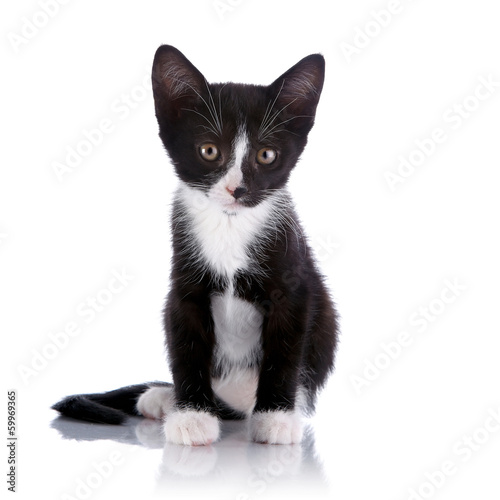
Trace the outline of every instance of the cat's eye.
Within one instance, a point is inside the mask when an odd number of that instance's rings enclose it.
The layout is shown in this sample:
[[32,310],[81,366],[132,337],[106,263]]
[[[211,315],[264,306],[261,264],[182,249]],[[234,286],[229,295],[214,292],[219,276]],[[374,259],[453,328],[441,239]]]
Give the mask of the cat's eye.
[[218,159],[219,157],[219,151],[216,145],[212,143],[206,143],[202,145],[201,145],[199,149],[199,153],[202,158],[208,161],[214,161]]
[[257,156],[257,162],[263,165],[269,165],[273,163],[276,159],[277,155],[276,151],[270,148],[263,148],[258,151]]

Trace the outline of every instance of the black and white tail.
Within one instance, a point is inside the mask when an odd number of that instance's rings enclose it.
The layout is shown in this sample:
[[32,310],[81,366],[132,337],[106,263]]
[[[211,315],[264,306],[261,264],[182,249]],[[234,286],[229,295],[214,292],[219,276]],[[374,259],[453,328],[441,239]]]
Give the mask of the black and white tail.
[[[170,388],[173,392],[173,384],[166,382],[153,382],[128,386],[107,392],[67,396],[55,404],[51,408],[58,411],[61,415],[79,420],[96,423],[119,425],[124,423],[128,416],[151,416],[138,412],[137,403],[141,395],[150,389],[156,387]],[[220,399],[215,396],[214,405],[215,415],[224,420],[239,420],[245,418],[245,414],[232,408]]]
[[124,423],[128,416],[139,416],[136,406],[138,398],[151,387],[160,386],[172,386],[172,384],[166,383],[157,382],[133,385],[110,391],[101,393],[87,394],[67,396],[51,407],[62,415],[80,420],[97,423],[101,423],[118,425]]

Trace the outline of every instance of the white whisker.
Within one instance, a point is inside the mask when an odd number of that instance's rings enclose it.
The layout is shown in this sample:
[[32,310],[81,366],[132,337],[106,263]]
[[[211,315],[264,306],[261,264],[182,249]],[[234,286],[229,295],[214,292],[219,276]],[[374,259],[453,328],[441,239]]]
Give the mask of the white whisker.
[[275,104],[281,93],[284,86],[285,80],[283,80],[281,87],[279,91],[271,105],[267,107],[263,120],[259,129],[259,136],[260,136],[262,128],[266,126],[269,115],[274,107]]
[[220,134],[221,132],[222,134],[222,126],[221,121],[217,113],[217,108],[216,110],[215,103],[208,83],[205,79],[206,86],[208,91],[209,97],[210,106],[204,101],[215,123],[216,127]]
[[193,112],[203,118],[209,123],[210,127],[205,127],[208,129],[212,131],[215,135],[219,136],[219,132],[216,129],[214,125],[206,116],[199,112],[193,109],[187,108],[181,108],[182,110],[187,111]]
[[279,123],[273,127],[268,131],[264,137],[265,138],[273,133],[273,131],[282,125],[283,125],[297,118],[312,118],[311,116],[305,115],[298,115],[290,118]]
[[184,91],[186,87],[190,88],[203,102],[207,108],[212,119],[211,120],[201,113],[195,110],[187,108],[181,108],[184,110],[194,112],[205,119],[211,127],[210,130],[219,137],[222,132],[222,122],[221,117],[218,116],[214,101],[207,81],[205,81],[209,95],[209,104],[201,94],[190,84],[169,75],[167,75],[169,78],[177,83],[175,99],[177,99],[184,96],[186,94],[181,94],[181,91]]
[[[276,119],[285,109],[296,101],[296,99],[294,99],[278,111],[276,111],[266,124],[266,125],[263,130],[259,130],[259,140],[263,140],[268,136],[270,135],[269,129],[272,125]],[[282,124],[287,122],[291,120],[287,120],[280,123]],[[278,127],[273,127],[272,131],[273,130]]]

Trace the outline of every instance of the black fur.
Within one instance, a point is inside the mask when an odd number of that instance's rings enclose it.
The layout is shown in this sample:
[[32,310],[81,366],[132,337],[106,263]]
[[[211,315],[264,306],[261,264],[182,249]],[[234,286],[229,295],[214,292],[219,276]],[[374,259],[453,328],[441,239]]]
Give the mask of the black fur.
[[88,394],[68,396],[52,406],[52,409],[56,410],[65,416],[96,423],[119,424],[123,423],[126,419],[128,415],[138,415],[135,406],[138,397],[150,387],[157,384],[138,384],[103,393]]
[[[241,167],[243,182],[232,194],[240,205],[253,208],[284,187],[307,142],[307,136],[312,127],[324,77],[324,59],[317,54],[306,57],[269,86],[234,84],[208,84],[201,73],[176,49],[170,46],[162,46],[157,51],[153,66],[152,81],[160,136],[180,180],[206,194],[226,173],[235,135],[244,120],[250,141],[250,150]],[[285,410],[294,408],[298,386],[305,388],[309,407],[312,412],[317,391],[322,387],[333,368],[338,329],[336,312],[313,258],[288,195],[284,193],[279,204],[274,207],[273,218],[263,234],[247,251],[253,263],[251,269],[237,271],[232,279],[235,294],[258,308],[263,314],[260,356],[253,359],[260,373],[254,411]],[[242,415],[230,409],[214,396],[210,377],[221,375],[214,363],[215,332],[211,309],[211,297],[224,292],[230,284],[228,277],[217,275],[200,257],[202,250],[195,242],[195,235],[182,200],[175,199],[172,218],[173,258],[170,290],[164,312],[166,341],[178,407],[201,409],[226,418],[238,418]],[[139,395],[151,385],[145,384],[107,393],[68,397],[52,407],[65,415],[97,422],[122,423],[125,413],[136,414],[135,403]],[[221,155],[214,161],[208,162],[199,155],[200,144],[216,143]],[[255,160],[258,150],[267,146],[278,153],[272,165],[261,165]],[[272,123],[265,129],[265,116]]]

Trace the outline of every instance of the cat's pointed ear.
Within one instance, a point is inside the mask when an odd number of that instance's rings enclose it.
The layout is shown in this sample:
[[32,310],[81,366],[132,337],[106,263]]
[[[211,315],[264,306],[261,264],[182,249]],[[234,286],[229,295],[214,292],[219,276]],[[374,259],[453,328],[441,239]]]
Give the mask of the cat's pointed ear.
[[201,95],[206,87],[206,81],[204,77],[190,61],[175,47],[168,45],[162,45],[156,50],[152,71],[152,84],[155,103],[156,113],[159,120],[167,119],[172,120],[179,116],[183,108],[192,107],[201,99]]
[[289,128],[302,128],[307,133],[314,123],[314,119],[317,107],[323,86],[325,73],[325,62],[324,57],[320,54],[313,54],[304,58],[287,71],[270,85],[270,94],[277,100],[274,107],[276,111],[282,110],[286,115],[290,116]]

